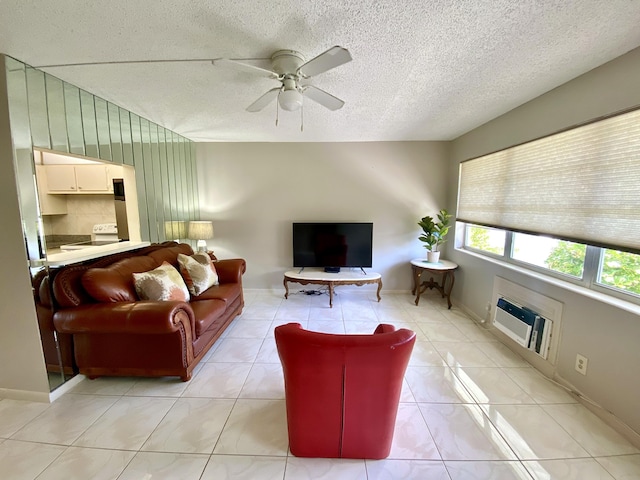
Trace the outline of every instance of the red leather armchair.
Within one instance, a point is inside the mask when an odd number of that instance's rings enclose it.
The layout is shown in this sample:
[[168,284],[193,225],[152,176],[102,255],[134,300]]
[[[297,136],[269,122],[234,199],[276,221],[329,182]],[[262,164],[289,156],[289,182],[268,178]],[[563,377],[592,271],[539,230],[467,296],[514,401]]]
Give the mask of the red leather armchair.
[[275,328],[275,339],[284,374],[286,405],[290,449],[293,455],[303,457],[385,459],[390,453],[403,378],[415,341],[415,332],[405,329],[396,330],[392,325],[380,324],[372,335],[342,335],[306,331],[297,323],[290,323]]

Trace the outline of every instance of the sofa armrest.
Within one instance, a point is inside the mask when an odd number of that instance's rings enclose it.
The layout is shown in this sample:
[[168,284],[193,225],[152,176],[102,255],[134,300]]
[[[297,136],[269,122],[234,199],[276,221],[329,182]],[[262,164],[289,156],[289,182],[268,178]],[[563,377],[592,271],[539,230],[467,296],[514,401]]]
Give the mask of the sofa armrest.
[[246,270],[246,263],[244,259],[225,259],[216,261],[214,264],[219,277],[219,281],[221,284],[226,283],[241,283],[242,277]]
[[182,325],[185,331],[194,339],[195,331],[195,320],[192,308],[188,303],[182,302],[139,301],[133,302],[89,304],[57,311],[54,315],[53,321],[57,332],[73,334],[82,333],[120,333],[143,334],[167,334],[179,331]]

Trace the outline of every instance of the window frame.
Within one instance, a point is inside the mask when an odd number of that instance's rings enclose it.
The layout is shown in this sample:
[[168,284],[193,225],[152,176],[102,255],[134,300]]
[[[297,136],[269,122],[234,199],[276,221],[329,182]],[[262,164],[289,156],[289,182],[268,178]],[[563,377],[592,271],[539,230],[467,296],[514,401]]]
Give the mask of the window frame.
[[[612,286],[597,282],[603,262],[605,248],[587,245],[584,262],[582,278],[579,278],[513,258],[514,234],[519,233],[509,230],[463,222],[457,222],[456,226],[462,226],[461,230],[460,243],[455,249],[471,252],[477,255],[508,263],[529,271],[566,282],[612,297],[640,305],[640,295],[624,291]],[[467,245],[468,227],[478,227],[504,231],[506,233],[505,237],[504,254],[500,255]],[[547,235],[540,235],[527,233],[528,235],[549,237]]]

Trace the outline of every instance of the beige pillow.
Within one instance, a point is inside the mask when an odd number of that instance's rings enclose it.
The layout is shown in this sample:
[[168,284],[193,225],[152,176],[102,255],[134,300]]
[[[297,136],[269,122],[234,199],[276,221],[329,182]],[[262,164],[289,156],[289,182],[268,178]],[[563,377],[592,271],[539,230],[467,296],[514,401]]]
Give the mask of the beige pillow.
[[197,296],[209,288],[214,285],[218,285],[219,281],[216,269],[210,257],[205,253],[197,253],[191,256],[180,254],[177,257],[181,273],[189,291],[193,296]]
[[165,261],[160,266],[153,270],[141,273],[133,273],[135,289],[140,299],[145,300],[168,301],[189,301],[189,292],[183,279],[177,269]]

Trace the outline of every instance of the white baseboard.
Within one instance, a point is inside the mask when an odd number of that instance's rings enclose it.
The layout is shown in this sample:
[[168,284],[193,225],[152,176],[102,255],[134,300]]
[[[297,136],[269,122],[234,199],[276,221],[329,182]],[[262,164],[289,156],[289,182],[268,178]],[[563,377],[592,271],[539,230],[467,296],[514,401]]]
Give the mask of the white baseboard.
[[0,398],[29,401],[35,402],[46,403],[50,403],[49,392],[39,392],[29,391],[10,389],[6,389],[2,388],[0,391]]

